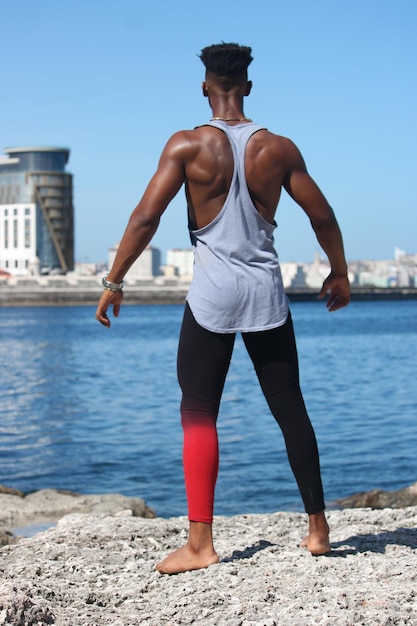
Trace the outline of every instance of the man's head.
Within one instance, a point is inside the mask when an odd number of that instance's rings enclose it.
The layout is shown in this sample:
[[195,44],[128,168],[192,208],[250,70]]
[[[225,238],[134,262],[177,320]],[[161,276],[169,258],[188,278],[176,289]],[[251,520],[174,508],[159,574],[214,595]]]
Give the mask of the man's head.
[[221,89],[225,91],[229,91],[237,86],[247,82],[248,75],[247,68],[253,59],[251,53],[251,48],[246,46],[241,46],[235,43],[223,43],[216,44],[203,48],[199,56],[206,68],[206,80],[212,81],[218,84]]

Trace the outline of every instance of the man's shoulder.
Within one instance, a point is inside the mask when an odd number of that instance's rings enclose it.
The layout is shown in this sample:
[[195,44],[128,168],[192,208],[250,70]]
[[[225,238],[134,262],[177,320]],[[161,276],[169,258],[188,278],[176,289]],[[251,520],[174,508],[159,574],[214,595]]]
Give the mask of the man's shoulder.
[[285,145],[289,145],[293,144],[293,141],[288,137],[277,133],[272,131],[267,127],[261,127],[265,130],[268,137],[270,141],[281,144]]
[[176,131],[168,140],[165,150],[172,154],[181,155],[185,158],[192,157],[199,151],[214,141],[213,131],[213,127],[209,125],[201,125],[192,129],[180,130]]
[[169,138],[165,146],[163,153],[165,155],[179,158],[180,157],[186,157],[191,149],[192,151],[197,144],[197,139],[194,133],[194,130],[179,130],[172,134]]
[[255,141],[259,141],[259,144],[262,144],[272,151],[277,151],[281,153],[291,154],[293,151],[297,151],[298,149],[293,141],[289,138],[285,136],[272,132],[266,127],[262,127],[262,132],[255,133],[254,137]]
[[198,141],[201,139],[201,132],[197,132],[203,127],[199,127],[191,129],[185,129],[176,131],[168,140],[168,145],[176,146],[185,145],[183,146],[189,145]]
[[194,129],[181,129],[183,130],[178,130],[173,133],[169,138],[169,142],[176,143],[174,142],[188,141],[192,139],[194,133]]

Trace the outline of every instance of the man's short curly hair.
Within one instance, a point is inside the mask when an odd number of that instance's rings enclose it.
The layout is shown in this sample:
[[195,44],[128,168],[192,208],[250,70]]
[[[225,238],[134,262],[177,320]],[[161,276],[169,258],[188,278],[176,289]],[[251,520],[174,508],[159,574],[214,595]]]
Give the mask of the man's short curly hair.
[[203,48],[199,57],[205,66],[207,73],[230,79],[238,78],[247,75],[247,69],[253,59],[251,54],[252,50],[250,47],[244,46],[234,43],[223,43],[213,45]]

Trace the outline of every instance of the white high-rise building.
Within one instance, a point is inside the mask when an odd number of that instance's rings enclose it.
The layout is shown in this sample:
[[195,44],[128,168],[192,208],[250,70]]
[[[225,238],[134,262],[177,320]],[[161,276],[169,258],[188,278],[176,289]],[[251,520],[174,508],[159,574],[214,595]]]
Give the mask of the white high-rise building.
[[194,253],[193,249],[171,249],[167,251],[167,265],[175,267],[179,276],[182,277],[191,277],[193,272],[194,258]]
[[[160,250],[152,246],[148,246],[134,263],[128,271],[125,277],[128,280],[146,280],[161,275],[160,265],[161,267],[161,255]],[[119,244],[109,250],[109,269],[112,266],[119,246]]]

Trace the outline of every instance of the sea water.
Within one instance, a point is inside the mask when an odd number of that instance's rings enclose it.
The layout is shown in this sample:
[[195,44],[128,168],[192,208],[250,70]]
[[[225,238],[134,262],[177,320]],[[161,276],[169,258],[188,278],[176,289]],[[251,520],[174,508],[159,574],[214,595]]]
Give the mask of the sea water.
[[[27,492],[48,487],[87,493],[117,493],[144,498],[159,516],[168,517],[187,513],[181,462],[182,433],[179,418],[180,395],[176,377],[176,354],[183,307],[176,305],[124,306],[109,330],[94,320],[95,307],[0,308],[0,483]],[[291,307],[297,340],[302,390],[318,439],[326,500],[330,507],[336,499],[365,489],[397,489],[417,481],[417,301],[412,301],[353,302],[346,308],[330,315],[322,302],[293,303]],[[220,464],[215,513],[227,515],[250,512],[271,512],[279,510],[302,510],[300,498],[288,464],[282,436],[267,407],[243,343],[238,336],[224,392],[219,416]]]

